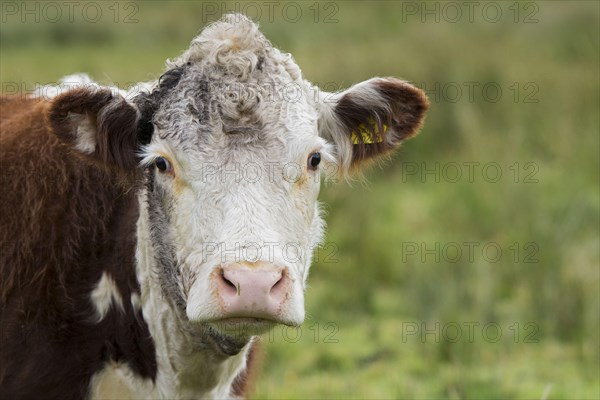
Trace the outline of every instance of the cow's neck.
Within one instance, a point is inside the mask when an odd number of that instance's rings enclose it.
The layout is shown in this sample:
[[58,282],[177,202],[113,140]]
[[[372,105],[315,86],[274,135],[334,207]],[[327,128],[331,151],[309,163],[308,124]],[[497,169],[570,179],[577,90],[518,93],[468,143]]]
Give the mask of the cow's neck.
[[157,365],[157,378],[152,390],[165,397],[203,397],[225,398],[230,396],[232,383],[237,375],[245,368],[248,346],[235,356],[226,357],[211,345],[205,336],[191,331],[176,303],[180,300],[161,284],[161,275],[175,265],[164,265],[171,263],[165,243],[157,243],[161,230],[156,227],[157,219],[161,219],[148,196],[146,189],[142,189],[139,196],[140,211],[137,227],[137,266],[136,271],[141,289],[141,307],[156,347]]

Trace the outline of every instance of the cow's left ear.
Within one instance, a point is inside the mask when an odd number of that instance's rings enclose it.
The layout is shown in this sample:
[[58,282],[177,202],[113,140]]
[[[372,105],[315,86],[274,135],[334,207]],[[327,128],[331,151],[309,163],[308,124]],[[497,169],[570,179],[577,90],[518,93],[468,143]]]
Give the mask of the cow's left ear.
[[374,78],[358,84],[345,91],[338,93],[321,93],[319,106],[319,134],[334,145],[342,176],[363,166],[369,161],[377,159],[388,154],[395,149],[405,140],[415,135],[422,125],[429,102],[423,91],[406,82],[393,78]]
[[86,87],[69,90],[53,99],[47,111],[46,118],[53,132],[74,151],[85,159],[109,168],[116,168],[127,171],[131,171],[137,167],[138,163],[136,152],[139,147],[137,134],[139,115],[137,108],[120,95],[107,88],[93,87]]

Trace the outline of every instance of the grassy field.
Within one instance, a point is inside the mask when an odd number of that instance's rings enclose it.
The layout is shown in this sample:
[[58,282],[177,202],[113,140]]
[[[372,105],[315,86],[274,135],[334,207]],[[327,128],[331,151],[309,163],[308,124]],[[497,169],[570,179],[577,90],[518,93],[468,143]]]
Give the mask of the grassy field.
[[266,352],[263,371],[256,385],[254,398],[573,398],[600,398],[600,356],[599,133],[600,7],[598,2],[482,2],[471,11],[459,1],[459,8],[444,3],[351,1],[274,3],[276,8],[261,2],[188,2],[96,3],[101,12],[100,19],[82,4],[74,10],[72,22],[63,6],[61,19],[38,2],[38,14],[23,14],[23,3],[16,3],[17,10],[3,8],[0,32],[2,90],[31,90],[36,83],[51,83],[67,73],[87,72],[100,81],[122,85],[159,76],[166,58],[177,56],[207,21],[237,7],[255,17],[274,44],[294,55],[306,78],[322,85],[344,87],[376,75],[403,77],[426,89],[432,103],[424,129],[385,166],[368,171],[366,182],[325,185],[322,192],[329,227],[327,243],[317,254],[307,294],[308,319],[301,330],[279,329],[262,338]]

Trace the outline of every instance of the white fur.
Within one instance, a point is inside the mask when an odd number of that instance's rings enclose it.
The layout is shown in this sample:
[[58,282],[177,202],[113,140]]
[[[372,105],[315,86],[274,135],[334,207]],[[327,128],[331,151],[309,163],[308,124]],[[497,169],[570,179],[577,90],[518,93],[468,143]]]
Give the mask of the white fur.
[[90,384],[90,399],[98,400],[121,399],[143,399],[144,397],[133,391],[128,382],[127,376],[131,373],[127,367],[123,365],[115,363],[107,363],[102,370],[98,372],[94,375]]
[[140,296],[136,293],[132,293],[130,299],[133,310],[135,310],[136,311],[141,309],[141,303]]
[[79,73],[66,76],[61,79],[57,85],[47,85],[39,86],[33,91],[32,96],[40,98],[51,99],[69,90],[72,90],[76,88],[97,88],[101,87],[86,74]]
[[75,146],[76,149],[85,154],[92,154],[95,150],[97,142],[96,137],[97,130],[95,126],[87,115],[73,113],[69,113],[68,116],[73,122],[77,126]]
[[90,295],[90,299],[96,310],[96,322],[100,322],[106,316],[112,304],[116,306],[122,311],[123,309],[123,300],[115,282],[107,272],[103,272],[102,276],[97,285]]

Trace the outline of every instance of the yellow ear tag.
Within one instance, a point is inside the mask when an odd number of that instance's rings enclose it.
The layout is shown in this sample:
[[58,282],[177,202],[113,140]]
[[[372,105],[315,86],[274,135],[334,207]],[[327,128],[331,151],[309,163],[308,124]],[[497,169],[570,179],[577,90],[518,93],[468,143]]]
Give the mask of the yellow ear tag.
[[372,133],[366,128],[364,124],[360,124],[358,127],[358,130],[362,138],[362,142],[359,139],[358,135],[355,130],[352,133],[352,140],[353,144],[357,144],[364,143],[364,144],[383,143],[383,137],[387,130],[387,125],[383,124],[383,133],[379,133],[378,127],[373,118],[370,118],[368,122],[372,127]]

